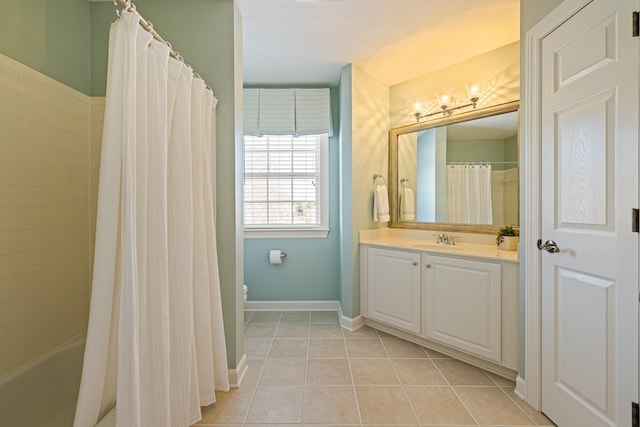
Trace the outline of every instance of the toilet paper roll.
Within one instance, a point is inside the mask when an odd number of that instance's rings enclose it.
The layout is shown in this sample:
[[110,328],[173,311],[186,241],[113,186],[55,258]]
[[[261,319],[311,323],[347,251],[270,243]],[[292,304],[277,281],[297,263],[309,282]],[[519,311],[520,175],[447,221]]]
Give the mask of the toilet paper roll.
[[269,255],[269,260],[271,264],[282,264],[282,254],[281,250],[270,250]]

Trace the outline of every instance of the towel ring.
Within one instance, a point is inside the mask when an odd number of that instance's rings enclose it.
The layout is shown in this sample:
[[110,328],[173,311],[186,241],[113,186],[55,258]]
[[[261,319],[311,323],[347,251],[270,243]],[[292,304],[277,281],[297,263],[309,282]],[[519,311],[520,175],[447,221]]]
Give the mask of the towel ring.
[[[373,177],[376,184],[380,185],[384,185],[385,183],[385,179],[383,175],[378,174],[374,174]],[[382,182],[380,183],[379,179],[380,180],[381,178]]]

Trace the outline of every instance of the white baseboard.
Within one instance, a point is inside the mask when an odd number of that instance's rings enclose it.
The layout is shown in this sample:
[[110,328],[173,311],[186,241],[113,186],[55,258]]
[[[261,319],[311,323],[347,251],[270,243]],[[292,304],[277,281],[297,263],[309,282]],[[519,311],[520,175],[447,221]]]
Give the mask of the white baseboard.
[[350,331],[354,331],[365,325],[364,320],[360,315],[354,318],[350,318],[343,315],[341,305],[339,301],[247,301],[245,308],[248,311],[337,311],[339,316],[340,325],[344,328]]
[[353,319],[345,316],[341,316],[340,321],[341,326],[349,331],[353,332],[359,329],[365,325],[364,320],[361,315]]
[[354,318],[350,318],[344,315],[341,308],[341,305],[339,305],[338,310],[339,319],[341,327],[342,327],[352,332],[357,330],[364,326],[364,319],[361,315]]
[[229,369],[228,372],[229,380],[229,384],[230,388],[235,388],[233,389],[239,388],[248,368],[247,358],[246,354],[243,354],[235,369]]
[[525,401],[527,397],[525,380],[519,375],[518,375],[516,379],[516,386],[514,392],[519,398]]
[[247,301],[245,308],[248,311],[329,311],[338,311],[340,307],[339,301]]

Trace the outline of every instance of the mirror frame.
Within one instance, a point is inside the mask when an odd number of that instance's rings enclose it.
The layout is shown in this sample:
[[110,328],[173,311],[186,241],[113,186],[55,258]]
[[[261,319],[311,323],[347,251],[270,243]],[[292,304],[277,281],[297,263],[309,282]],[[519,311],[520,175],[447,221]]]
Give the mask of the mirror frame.
[[[394,228],[440,230],[444,231],[495,234],[505,224],[497,225],[465,224],[437,222],[398,221],[398,136],[405,134],[420,131],[436,127],[444,126],[516,111],[519,111],[519,100],[441,118],[390,129],[389,134],[389,165],[390,227]],[[519,151],[519,117],[518,113],[518,153]]]

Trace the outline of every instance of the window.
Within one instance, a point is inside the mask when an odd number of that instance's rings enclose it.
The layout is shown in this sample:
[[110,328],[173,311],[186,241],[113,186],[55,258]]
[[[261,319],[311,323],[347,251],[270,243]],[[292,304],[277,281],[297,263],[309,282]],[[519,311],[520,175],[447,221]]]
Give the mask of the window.
[[326,237],[328,230],[328,138],[327,134],[294,137],[288,135],[244,136],[244,217],[245,235],[252,238],[267,237]]

